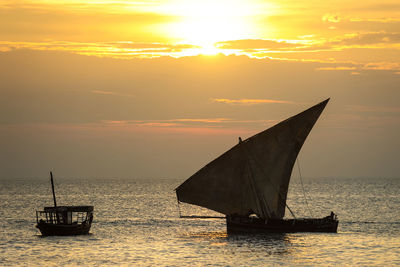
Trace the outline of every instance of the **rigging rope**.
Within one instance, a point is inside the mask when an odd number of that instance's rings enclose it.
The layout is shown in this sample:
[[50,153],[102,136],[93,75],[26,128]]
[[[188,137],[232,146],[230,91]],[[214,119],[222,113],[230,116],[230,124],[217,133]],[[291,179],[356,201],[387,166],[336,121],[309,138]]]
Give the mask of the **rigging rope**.
[[177,197],[177,205],[178,209],[179,217],[182,217],[180,207],[180,202]]
[[202,219],[224,219],[227,217],[223,216],[202,216],[194,215],[186,216],[181,214],[180,203],[181,203],[177,198],[177,204],[179,216],[179,218],[192,219],[197,219],[195,218]]
[[[268,180],[271,184],[273,189],[278,193],[279,200],[283,203],[284,203],[285,207],[287,207],[294,219],[297,219],[294,213],[291,208],[290,208],[286,202],[286,200],[282,195],[277,185],[273,183],[265,173],[261,165],[256,158],[252,157],[252,154],[249,153],[247,149],[247,148],[242,145],[242,147],[244,151],[247,156],[253,159],[257,166],[264,175]],[[268,204],[265,200],[263,195],[261,193],[261,196],[263,198],[263,202],[268,208]],[[255,192],[258,193],[257,195],[259,194],[259,192]],[[257,197],[261,197],[259,196],[257,196]]]
[[310,213],[311,217],[313,217],[312,212],[308,204],[308,203],[305,192],[302,178],[300,167],[298,156],[296,160],[297,164],[298,170],[301,183],[303,194],[305,201],[307,207]]

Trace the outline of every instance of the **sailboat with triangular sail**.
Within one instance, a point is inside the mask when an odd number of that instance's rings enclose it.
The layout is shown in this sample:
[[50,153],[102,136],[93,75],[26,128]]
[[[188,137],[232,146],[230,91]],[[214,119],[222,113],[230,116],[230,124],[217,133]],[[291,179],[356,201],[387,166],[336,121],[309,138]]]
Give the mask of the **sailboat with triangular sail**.
[[[243,140],[239,139],[239,143],[217,158],[209,163],[176,188],[178,201],[203,207],[226,215],[227,228],[228,232],[250,232],[255,231],[278,232],[336,232],[338,225],[337,217],[332,211],[330,216],[322,218],[296,218],[286,203],[288,188],[293,167],[299,152],[304,142],[329,100],[328,99],[247,139]],[[287,206],[294,219],[283,219]]]

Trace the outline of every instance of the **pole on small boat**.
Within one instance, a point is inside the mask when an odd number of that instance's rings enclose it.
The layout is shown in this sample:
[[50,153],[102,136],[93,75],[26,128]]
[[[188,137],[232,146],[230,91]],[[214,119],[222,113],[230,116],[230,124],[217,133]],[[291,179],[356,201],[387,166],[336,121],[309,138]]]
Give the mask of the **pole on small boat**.
[[55,192],[54,188],[53,175],[51,171],[50,172],[51,181],[52,189],[54,203],[54,207],[57,207],[56,200]]

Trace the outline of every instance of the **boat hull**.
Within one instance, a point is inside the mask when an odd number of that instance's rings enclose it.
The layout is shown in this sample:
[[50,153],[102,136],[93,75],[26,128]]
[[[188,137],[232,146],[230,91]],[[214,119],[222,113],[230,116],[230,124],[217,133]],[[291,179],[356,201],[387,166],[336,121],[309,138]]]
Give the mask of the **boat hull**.
[[318,219],[271,219],[267,220],[259,218],[229,216],[228,216],[226,217],[227,229],[227,233],[251,233],[264,232],[279,233],[302,232],[324,232],[337,233],[338,221],[336,218],[327,217]]
[[73,224],[52,224],[43,222],[39,222],[36,226],[40,231],[43,236],[61,236],[78,235],[82,235],[89,234],[89,231],[91,227],[91,223]]

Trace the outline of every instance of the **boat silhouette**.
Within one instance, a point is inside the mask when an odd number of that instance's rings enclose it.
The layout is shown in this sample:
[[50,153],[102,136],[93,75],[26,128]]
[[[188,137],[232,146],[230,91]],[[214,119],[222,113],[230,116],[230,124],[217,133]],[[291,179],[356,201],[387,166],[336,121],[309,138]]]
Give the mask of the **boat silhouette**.
[[[338,222],[337,216],[333,212],[324,218],[297,218],[286,202],[289,183],[293,167],[302,145],[330,99],[328,99],[245,140],[239,139],[239,143],[198,171],[176,188],[178,203],[182,202],[200,206],[221,213],[225,215],[228,233],[241,232],[337,232]],[[284,219],[286,207],[294,217],[291,219]],[[180,216],[184,218],[204,218],[204,216]]]
[[43,236],[53,236],[60,235],[64,236],[69,235],[76,235],[89,234],[89,233],[93,219],[93,214],[94,206],[57,206],[52,172],[50,172],[51,181],[54,204],[54,207],[44,207],[44,211],[36,211],[36,219],[37,223],[36,226],[40,231]]

